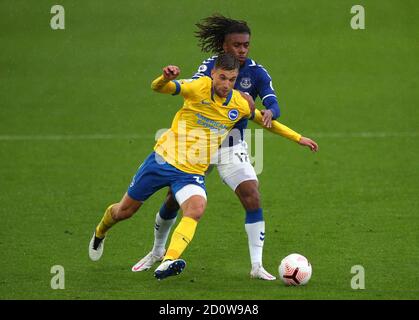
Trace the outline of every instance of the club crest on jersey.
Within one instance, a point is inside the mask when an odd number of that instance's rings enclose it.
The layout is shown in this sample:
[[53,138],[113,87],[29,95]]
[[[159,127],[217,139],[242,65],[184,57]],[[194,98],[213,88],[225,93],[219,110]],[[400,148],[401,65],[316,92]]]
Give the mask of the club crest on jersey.
[[228,114],[229,119],[233,121],[237,119],[239,115],[239,113],[237,109],[233,109],[229,111]]
[[205,72],[207,70],[207,66],[203,64],[204,65],[200,65],[198,69],[198,72],[201,73]]
[[246,78],[242,78],[240,82],[240,86],[245,89],[249,89],[252,85],[251,80],[249,77],[244,77]]

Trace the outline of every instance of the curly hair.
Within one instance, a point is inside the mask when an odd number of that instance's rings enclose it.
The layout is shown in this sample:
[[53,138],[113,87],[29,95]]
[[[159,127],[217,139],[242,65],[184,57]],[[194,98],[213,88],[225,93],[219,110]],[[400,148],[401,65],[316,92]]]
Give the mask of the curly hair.
[[223,45],[226,35],[234,33],[245,33],[250,35],[251,33],[250,29],[247,24],[246,21],[230,19],[219,14],[215,14],[211,16],[203,19],[202,18],[201,22],[195,23],[199,30],[195,32],[195,36],[199,39],[198,47],[199,46],[203,52],[211,52],[219,54],[223,52]]

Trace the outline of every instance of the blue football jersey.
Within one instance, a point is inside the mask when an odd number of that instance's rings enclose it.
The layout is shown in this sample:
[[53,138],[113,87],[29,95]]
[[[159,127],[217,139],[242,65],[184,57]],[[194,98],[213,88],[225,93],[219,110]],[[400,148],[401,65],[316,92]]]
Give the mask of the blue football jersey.
[[[259,97],[266,108],[271,110],[273,115],[273,119],[279,118],[280,111],[275,91],[272,84],[272,80],[267,70],[262,65],[258,64],[252,59],[248,58],[242,66],[240,67],[238,77],[236,81],[234,89],[249,93],[256,102],[257,97]],[[203,76],[207,76],[211,77],[211,71],[214,67],[217,56],[213,56],[205,60],[204,60],[192,78],[196,79]],[[247,126],[248,119],[244,119],[236,123],[235,127],[241,131],[241,137],[243,140],[243,131]]]

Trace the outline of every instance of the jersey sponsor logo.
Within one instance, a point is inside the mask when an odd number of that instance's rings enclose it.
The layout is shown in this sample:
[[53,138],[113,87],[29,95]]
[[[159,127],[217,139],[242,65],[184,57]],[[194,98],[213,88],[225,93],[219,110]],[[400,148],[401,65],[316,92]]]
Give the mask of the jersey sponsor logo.
[[229,111],[228,114],[229,119],[233,121],[237,119],[239,115],[239,113],[237,109],[233,109]]
[[197,183],[202,184],[204,183],[204,181],[203,177],[197,176],[193,176],[193,177],[196,181]]
[[251,80],[249,77],[244,77],[246,78],[242,78],[240,82],[240,86],[245,89],[249,89],[252,85]]
[[196,114],[196,115],[198,119],[197,122],[198,125],[201,125],[210,129],[214,129],[219,130],[220,133],[223,133],[225,129],[226,131],[228,128],[227,126],[217,121],[211,119],[204,116],[199,113]]
[[212,103],[206,99],[204,99],[200,102],[203,104],[209,105]]

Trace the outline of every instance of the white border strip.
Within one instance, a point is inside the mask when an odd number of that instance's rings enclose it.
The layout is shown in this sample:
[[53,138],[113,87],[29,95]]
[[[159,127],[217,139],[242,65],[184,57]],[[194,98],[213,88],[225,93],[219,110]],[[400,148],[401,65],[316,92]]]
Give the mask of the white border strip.
[[272,96],[276,98],[277,98],[275,94],[269,94],[265,96],[261,99],[262,104],[264,100],[265,99],[268,97]]

